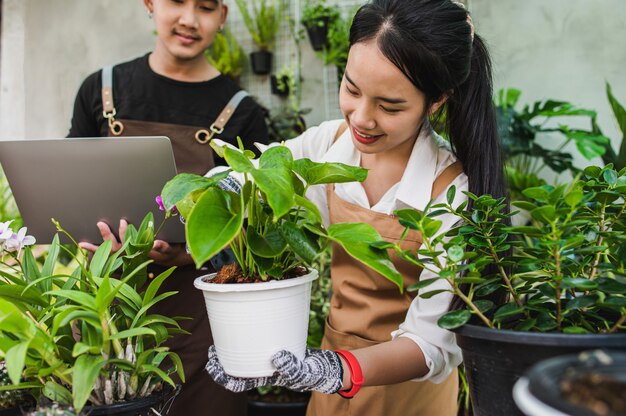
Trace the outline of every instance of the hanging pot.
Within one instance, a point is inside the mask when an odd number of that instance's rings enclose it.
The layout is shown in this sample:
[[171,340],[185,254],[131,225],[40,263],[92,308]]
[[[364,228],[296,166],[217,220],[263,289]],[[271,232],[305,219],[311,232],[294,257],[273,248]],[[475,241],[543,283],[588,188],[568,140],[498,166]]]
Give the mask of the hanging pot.
[[480,416],[523,415],[515,404],[512,394],[514,384],[532,365],[542,360],[565,354],[577,353],[585,350],[601,348],[612,350],[623,350],[626,343],[626,334],[573,334],[528,332],[492,329],[473,325],[465,325],[455,331],[457,343],[462,351],[474,414]]
[[252,67],[254,73],[258,75],[266,75],[270,73],[272,68],[272,60],[273,54],[268,51],[257,51],[250,53],[250,60]]
[[310,43],[314,51],[322,51],[325,46],[327,46],[328,40],[328,18],[326,17],[319,20],[320,24],[315,24],[307,25],[306,28]]
[[282,97],[285,97],[289,95],[289,86],[288,82],[289,80],[289,76],[285,75],[281,77],[283,89],[279,89],[279,84],[278,79],[276,75],[271,75],[270,80],[271,90],[272,94]]
[[239,377],[255,377],[270,376],[276,371],[271,361],[272,355],[281,350],[289,350],[300,359],[304,359],[306,347],[309,315],[310,297],[312,281],[318,278],[317,270],[313,270],[307,274],[300,277],[256,283],[210,283],[216,274],[207,275],[195,279],[194,286],[203,292],[217,355],[227,374]]

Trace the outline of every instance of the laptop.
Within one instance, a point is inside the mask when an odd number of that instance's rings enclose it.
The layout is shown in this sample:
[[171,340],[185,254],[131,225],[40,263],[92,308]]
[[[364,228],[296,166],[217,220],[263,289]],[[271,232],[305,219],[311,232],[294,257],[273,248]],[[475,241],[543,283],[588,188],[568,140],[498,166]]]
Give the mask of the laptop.
[[[164,218],[164,212],[160,211],[155,201],[166,182],[177,174],[171,143],[167,137],[124,137],[104,138],[87,138],[36,139],[0,141],[0,164],[8,181],[28,234],[34,236],[38,244],[50,244],[57,231],[51,220],[53,217],[77,241],[85,241],[98,244],[103,241],[96,224],[99,220],[106,222],[117,236],[120,218],[124,218],[138,228],[147,212],[153,212],[156,230]],[[185,229],[177,216],[167,220],[157,238],[173,243],[185,242]],[[69,242],[67,238],[60,234],[62,241]]]

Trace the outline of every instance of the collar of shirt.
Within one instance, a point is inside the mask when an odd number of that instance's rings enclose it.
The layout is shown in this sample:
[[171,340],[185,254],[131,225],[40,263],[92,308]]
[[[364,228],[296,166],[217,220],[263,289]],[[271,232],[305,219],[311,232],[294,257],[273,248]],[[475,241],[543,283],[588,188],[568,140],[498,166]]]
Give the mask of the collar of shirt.
[[[439,146],[435,137],[436,135],[429,126],[424,126],[415,143],[406,168],[401,180],[389,189],[381,199],[371,208],[363,186],[357,182],[336,184],[335,191],[339,197],[346,201],[381,213],[392,214],[394,210],[403,207],[411,207],[416,209],[423,210],[431,198],[432,185],[435,179],[438,170]],[[323,157],[323,162],[339,162],[354,166],[360,166],[360,154],[354,146],[348,129],[339,138],[330,148]]]

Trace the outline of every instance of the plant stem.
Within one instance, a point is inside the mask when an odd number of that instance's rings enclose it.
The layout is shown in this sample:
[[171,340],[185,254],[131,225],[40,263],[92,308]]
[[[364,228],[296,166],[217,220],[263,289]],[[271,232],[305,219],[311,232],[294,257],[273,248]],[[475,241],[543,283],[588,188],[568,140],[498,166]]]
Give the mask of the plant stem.
[[610,333],[616,332],[619,327],[625,323],[626,323],[626,314],[623,314],[618,320],[607,332]]
[[453,279],[446,279],[450,284],[453,288],[455,294],[460,297],[473,312],[490,328],[494,328],[493,324],[474,304],[460,289],[455,283]]
[[[606,206],[604,203],[601,210],[599,228],[598,233],[598,237],[597,241],[596,246],[597,247],[601,246],[603,239],[601,234],[605,229],[605,214]],[[593,280],[595,277],[602,252],[597,252],[594,259],[589,275],[589,280]]]

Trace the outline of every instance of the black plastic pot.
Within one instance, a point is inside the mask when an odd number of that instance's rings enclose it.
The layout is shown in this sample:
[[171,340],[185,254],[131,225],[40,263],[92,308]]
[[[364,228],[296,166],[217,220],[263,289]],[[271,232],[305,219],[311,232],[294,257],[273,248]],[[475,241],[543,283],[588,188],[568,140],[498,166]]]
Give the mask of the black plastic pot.
[[252,67],[254,73],[258,75],[266,75],[270,73],[272,68],[272,61],[273,53],[266,51],[257,51],[250,53],[250,60]]
[[322,51],[327,44],[328,40],[328,20],[326,17],[325,19],[321,19],[322,25],[312,24],[314,25],[307,25],[306,28],[311,46],[316,51]]
[[270,80],[271,90],[272,94],[277,95],[283,97],[285,97],[289,95],[289,84],[288,86],[289,77],[286,75],[282,76],[282,83],[284,87],[282,90],[278,88],[279,82],[278,84],[278,79],[275,75],[271,75]]
[[534,364],[542,360],[565,354],[570,354],[592,349],[623,350],[626,345],[626,334],[573,334],[521,332],[506,330],[497,330],[471,325],[467,325],[455,330],[457,343],[462,350],[473,410],[476,416],[523,415],[513,401],[512,392],[515,382]]
[[[552,415],[560,413],[575,416],[596,416],[597,414],[588,407],[582,405],[581,400],[588,403],[592,400],[596,401],[595,405],[602,403],[606,410],[610,409],[609,415],[626,414],[626,352],[615,352],[600,350],[594,350],[581,353],[555,357],[535,364],[515,386],[514,396],[517,404],[525,413],[535,416]],[[577,390],[574,394],[577,403],[571,400],[570,395],[564,393],[562,389],[564,385]],[[610,381],[613,386],[609,389],[606,383]],[[609,400],[608,393],[613,395]],[[613,406],[608,405],[612,402]]]
[[84,406],[82,413],[92,416],[117,415],[118,416],[155,416],[154,409],[159,413],[156,414],[167,415],[175,398],[180,391],[181,387],[179,384],[176,389],[166,388],[161,392],[155,393],[147,397],[126,402],[116,403],[111,405],[93,406]]
[[308,402],[287,403],[274,403],[258,401],[254,401],[248,400],[248,416],[305,416]]

